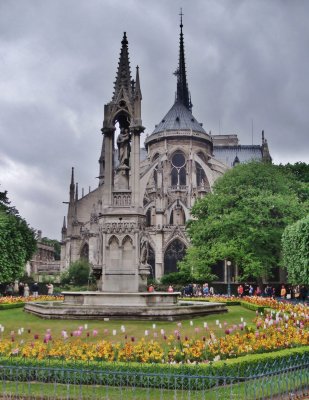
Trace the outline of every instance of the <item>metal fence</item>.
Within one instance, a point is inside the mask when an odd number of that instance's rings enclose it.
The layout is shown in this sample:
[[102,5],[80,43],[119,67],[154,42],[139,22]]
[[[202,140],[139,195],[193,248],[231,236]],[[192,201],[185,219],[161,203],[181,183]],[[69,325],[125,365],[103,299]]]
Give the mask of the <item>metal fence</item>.
[[249,370],[239,371],[232,376],[200,375],[202,374],[192,375],[177,373],[171,368],[168,373],[157,373],[143,372],[143,368],[138,371],[115,370],[103,368],[65,368],[65,364],[61,367],[48,367],[20,365],[0,365],[0,399],[39,399],[43,400],[52,399],[84,399],[95,400],[102,399],[111,400],[115,399],[136,400],[157,400],[172,399],[183,400],[187,399],[224,400],[235,399],[239,400],[272,399],[309,399],[309,362],[308,357],[300,357],[289,362],[275,362],[271,364],[264,363],[260,368],[258,364]]

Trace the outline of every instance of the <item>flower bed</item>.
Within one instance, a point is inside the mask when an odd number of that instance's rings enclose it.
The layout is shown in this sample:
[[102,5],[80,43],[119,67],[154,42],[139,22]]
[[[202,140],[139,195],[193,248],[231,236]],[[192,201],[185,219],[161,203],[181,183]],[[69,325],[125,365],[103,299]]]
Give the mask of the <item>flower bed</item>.
[[12,296],[0,297],[0,305],[9,304],[15,304],[28,302],[41,301],[59,301],[64,299],[64,297],[62,296],[41,295],[36,297],[32,296],[25,297],[21,296]]
[[139,340],[127,335],[125,326],[121,325],[120,330],[112,329],[114,340],[103,339],[109,333],[107,328],[102,332],[96,329],[88,330],[88,325],[81,326],[70,332],[63,330],[60,337],[54,337],[51,329],[47,329],[43,334],[35,333],[23,328],[10,332],[9,337],[4,336],[5,327],[0,324],[0,356],[12,356],[24,358],[49,359],[62,359],[68,361],[93,361],[97,360],[106,361],[152,363],[205,363],[238,357],[248,354],[253,354],[300,346],[309,345],[308,315],[290,315],[279,312],[269,312],[268,314],[256,315],[254,327],[248,327],[246,322],[242,318],[239,324],[228,325],[227,323],[222,324],[217,319],[216,324],[223,335],[222,337],[216,336],[208,326],[207,322],[201,323],[201,326],[193,326],[193,320],[190,324],[191,334],[183,333],[182,323],[178,322],[172,332],[166,332],[163,328],[158,332],[154,323],[152,330],[146,330],[143,338]]

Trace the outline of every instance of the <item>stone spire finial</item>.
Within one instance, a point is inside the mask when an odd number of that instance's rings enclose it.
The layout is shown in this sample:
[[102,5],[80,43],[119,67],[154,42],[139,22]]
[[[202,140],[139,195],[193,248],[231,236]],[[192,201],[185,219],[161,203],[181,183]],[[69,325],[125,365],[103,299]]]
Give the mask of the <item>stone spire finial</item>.
[[137,96],[141,101],[142,97],[140,86],[139,70],[139,66],[136,66],[136,73],[135,88],[134,95],[135,99]]
[[126,33],[125,31],[123,37],[121,44],[122,44],[120,54],[116,79],[114,83],[114,89],[113,100],[116,101],[120,92],[122,88],[127,91],[130,99],[131,95],[131,75],[129,59],[128,44]]
[[180,36],[179,59],[179,64],[175,74],[177,77],[177,86],[176,101],[184,105],[187,109],[192,110],[192,106],[191,99],[188,88],[186,74],[185,60],[184,43],[182,27],[183,28],[182,18],[183,14],[181,8],[180,17]]

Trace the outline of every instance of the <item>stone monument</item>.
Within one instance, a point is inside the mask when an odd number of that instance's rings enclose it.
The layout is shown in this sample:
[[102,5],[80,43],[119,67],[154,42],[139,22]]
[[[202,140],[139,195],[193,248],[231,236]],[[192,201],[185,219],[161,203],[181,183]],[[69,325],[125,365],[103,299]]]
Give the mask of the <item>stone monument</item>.
[[[98,263],[93,266],[93,272],[97,280],[98,292],[64,292],[64,303],[27,303],[25,310],[46,318],[100,318],[111,317],[116,318],[173,319],[226,311],[225,305],[220,304],[190,304],[185,306],[177,303],[178,293],[147,292],[147,278],[150,273],[150,267],[147,263],[149,244],[149,238],[146,229],[146,217],[141,203],[143,197],[140,193],[140,135],[144,130],[141,117],[141,104],[142,96],[140,87],[139,70],[137,66],[135,81],[131,79],[126,32],[124,33],[112,101],[104,106],[103,137],[102,153],[100,161],[102,166],[101,175],[101,210],[93,215],[93,221],[99,234],[100,249]],[[117,127],[119,131],[117,139],[119,165],[115,167],[114,156],[115,139]]]

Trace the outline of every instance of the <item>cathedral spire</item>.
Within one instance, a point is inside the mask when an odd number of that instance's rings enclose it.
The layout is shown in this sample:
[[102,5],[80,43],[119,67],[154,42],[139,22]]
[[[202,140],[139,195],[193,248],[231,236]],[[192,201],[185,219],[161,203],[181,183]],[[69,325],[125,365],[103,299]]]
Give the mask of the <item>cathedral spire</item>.
[[126,90],[130,99],[131,95],[131,75],[129,59],[128,44],[127,36],[125,31],[123,37],[121,44],[122,44],[120,54],[116,79],[114,83],[114,88],[113,101],[117,101],[119,93],[122,89]]
[[192,111],[192,106],[191,99],[188,88],[186,74],[185,60],[184,43],[183,32],[182,30],[183,26],[182,19],[183,13],[181,8],[180,17],[180,33],[179,60],[179,64],[175,74],[177,77],[177,85],[176,102],[183,104],[188,110]]
[[74,167],[72,167],[71,177],[70,190],[70,202],[74,201],[75,186],[74,181]]

